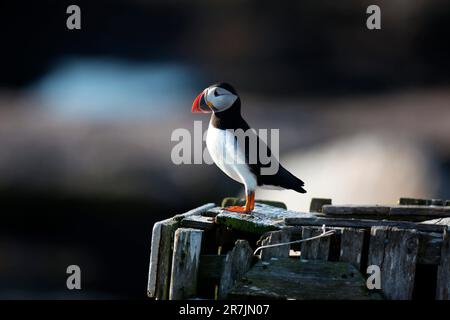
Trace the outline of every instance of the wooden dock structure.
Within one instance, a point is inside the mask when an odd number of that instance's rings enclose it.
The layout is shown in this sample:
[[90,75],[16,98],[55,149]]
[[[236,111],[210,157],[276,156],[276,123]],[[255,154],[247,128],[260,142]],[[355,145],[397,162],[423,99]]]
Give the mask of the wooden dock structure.
[[[399,300],[422,299],[450,300],[450,201],[401,198],[398,205],[333,205],[331,199],[317,198],[311,201],[310,213],[287,210],[283,203],[258,201],[251,215],[223,211],[222,206],[238,203],[240,199],[225,199],[221,207],[211,203],[174,217],[156,223],[153,228],[148,283],[148,297],[156,299],[356,299],[392,299]],[[374,265],[379,270],[380,288],[368,286]],[[326,231],[333,230],[333,234],[312,240],[299,242],[324,233],[324,226]],[[254,252],[258,247],[283,243],[294,242],[289,245],[274,246]]]

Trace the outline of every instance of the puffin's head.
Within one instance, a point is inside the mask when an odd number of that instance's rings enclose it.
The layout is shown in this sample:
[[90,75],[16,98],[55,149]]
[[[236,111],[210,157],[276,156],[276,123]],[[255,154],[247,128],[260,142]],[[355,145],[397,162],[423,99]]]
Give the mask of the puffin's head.
[[204,90],[197,96],[193,103],[192,108],[192,113],[208,113],[212,112],[216,113],[224,111],[234,106],[239,99],[239,97],[236,91],[230,84],[226,83],[218,83],[210,86]]

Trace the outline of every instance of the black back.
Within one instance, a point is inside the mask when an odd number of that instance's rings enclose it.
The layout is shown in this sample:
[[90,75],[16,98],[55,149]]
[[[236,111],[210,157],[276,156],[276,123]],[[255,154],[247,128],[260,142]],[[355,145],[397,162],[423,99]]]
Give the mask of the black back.
[[[258,185],[271,185],[294,190],[301,193],[307,193],[302,187],[305,183],[296,177],[279,164],[279,169],[277,173],[273,175],[261,175],[261,168],[270,167],[271,164],[262,164],[259,158],[259,151],[261,147],[265,148],[267,156],[271,157],[271,161],[279,161],[272,156],[272,153],[269,147],[257,136],[257,163],[251,164],[249,162],[250,139],[246,136],[245,143],[245,152],[246,162],[252,173],[256,176]],[[234,130],[241,129],[245,131],[250,129],[250,127],[246,121],[242,118],[241,111],[241,102],[239,97],[230,108],[224,111],[215,113],[212,114],[211,123],[213,127],[223,130]],[[221,86],[232,93],[237,95],[234,89],[230,85],[230,88],[225,87]]]

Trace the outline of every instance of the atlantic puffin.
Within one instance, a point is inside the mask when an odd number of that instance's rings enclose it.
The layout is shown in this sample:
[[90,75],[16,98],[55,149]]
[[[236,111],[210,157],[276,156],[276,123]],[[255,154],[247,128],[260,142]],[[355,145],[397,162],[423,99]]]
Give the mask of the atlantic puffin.
[[[192,113],[212,113],[207,133],[206,142],[207,148],[215,164],[229,177],[244,185],[246,197],[245,206],[232,206],[223,208],[228,211],[249,214],[254,210],[255,200],[255,190],[258,186],[262,187],[280,189],[291,189],[301,193],[306,193],[303,181],[296,177],[279,164],[278,160],[272,154],[265,142],[260,139],[243,118],[241,114],[241,100],[235,89],[228,83],[221,82],[212,85],[203,90],[195,99],[192,105]],[[278,172],[269,175],[262,173],[263,169],[268,167],[272,161],[276,161]],[[271,162],[261,161],[259,147],[268,148],[264,150]],[[247,133],[247,139],[238,139],[234,133],[243,131]],[[256,149],[251,147],[250,143],[257,143]],[[253,150],[252,154],[248,153]]]

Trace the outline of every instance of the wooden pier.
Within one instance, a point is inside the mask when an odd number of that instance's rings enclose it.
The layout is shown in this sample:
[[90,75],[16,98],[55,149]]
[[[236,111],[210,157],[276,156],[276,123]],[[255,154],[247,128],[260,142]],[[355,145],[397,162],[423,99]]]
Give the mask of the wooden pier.
[[[255,210],[251,215],[228,212],[213,204],[207,204],[181,215],[156,223],[153,227],[148,285],[148,297],[158,299],[399,299],[431,299],[450,300],[450,208],[448,201],[400,198],[398,205],[333,205],[331,199],[312,199],[310,212],[298,212],[289,210],[281,203],[258,201]],[[369,266],[379,267],[380,290],[367,285],[368,279],[371,275]],[[299,243],[295,241],[306,239],[322,234],[324,230],[333,230],[334,234],[316,239]],[[254,254],[258,247],[294,241],[292,244],[265,248]],[[228,205],[240,201],[235,199],[226,199],[222,205]]]

